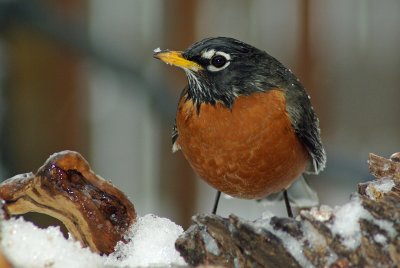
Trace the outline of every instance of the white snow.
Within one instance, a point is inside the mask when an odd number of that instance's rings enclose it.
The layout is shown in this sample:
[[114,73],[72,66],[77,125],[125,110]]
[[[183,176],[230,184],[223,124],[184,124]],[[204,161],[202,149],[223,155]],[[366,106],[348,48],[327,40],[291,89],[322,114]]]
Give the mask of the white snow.
[[366,218],[369,214],[362,206],[358,197],[355,197],[348,203],[340,207],[334,208],[335,219],[331,226],[331,230],[333,234],[338,235],[343,239],[343,245],[350,249],[354,249],[358,247],[361,241],[361,235],[359,221],[360,218]]
[[386,163],[385,163],[382,170],[384,171],[388,171],[391,166],[390,164]]
[[331,217],[333,213],[333,209],[330,207],[326,205],[321,205],[320,208],[315,207],[311,208],[311,209],[309,212],[315,220],[322,221],[328,221]]
[[102,258],[98,255],[93,253],[87,248],[82,248],[79,242],[65,239],[60,231],[58,227],[50,227],[46,229],[40,229],[31,223],[23,220],[22,218],[13,218],[2,222],[1,235],[1,243],[2,249],[7,258],[16,267],[90,267],[100,267],[102,263]]
[[272,214],[264,213],[261,219],[257,220],[255,223],[258,229],[255,231],[262,232],[262,229],[266,229],[281,239],[282,243],[288,252],[292,253],[291,254],[302,267],[314,267],[305,256],[303,250],[304,240],[298,240],[287,233],[280,230],[276,230],[271,226],[270,222]]
[[107,260],[107,264],[113,265],[134,267],[137,266],[149,266],[162,265],[174,263],[182,265],[185,264],[183,259],[175,249],[175,241],[183,231],[182,227],[177,225],[168,219],[164,218],[160,218],[154,215],[150,214],[139,219],[127,236],[128,238],[133,237],[132,242],[125,244],[121,242],[116,246],[116,252],[109,256],[109,260]]
[[203,240],[205,243],[206,250],[213,254],[213,255],[217,256],[220,254],[220,250],[217,243],[213,237],[207,232],[201,232],[201,237],[202,235]]
[[318,232],[309,222],[304,222],[302,230],[304,235],[305,239],[308,240],[313,248],[322,248],[327,246],[325,238],[320,234]]
[[374,239],[376,242],[381,244],[382,245],[386,245],[387,241],[386,237],[384,235],[380,234],[376,234],[375,236],[374,234]]
[[369,183],[369,184],[366,189],[366,193],[368,197],[372,200],[380,199],[379,198],[379,197],[392,190],[392,189],[395,185],[395,183],[393,179],[387,178],[382,178],[384,179],[377,180]]
[[343,244],[349,249],[356,249],[360,245],[361,241],[361,233],[359,221],[360,219],[364,219],[369,221],[378,226],[383,230],[385,230],[391,238],[395,237],[396,231],[392,223],[388,221],[374,218],[368,211],[364,209],[358,197],[355,197],[348,203],[341,207],[336,208],[334,212],[335,216],[334,222],[332,223],[331,228],[333,234],[338,235],[343,239]]
[[7,258],[12,262],[14,266],[23,268],[48,267],[60,268],[69,267],[100,267],[122,267],[155,266],[155,265],[166,266],[173,264],[184,265],[185,263],[183,259],[175,249],[174,244],[178,236],[184,232],[182,228],[169,220],[152,215],[148,215],[138,218],[137,222],[127,234],[127,238],[132,240],[127,244],[121,243],[117,245],[115,252],[109,256],[101,256],[92,252],[87,248],[82,248],[79,242],[64,238],[58,227],[49,227],[45,229],[40,229],[31,223],[26,221],[21,218],[13,218],[1,221],[0,232],[1,241],[0,246]]
[[374,217],[369,213],[368,212],[368,217],[367,219],[371,221],[378,226],[378,227],[386,232],[390,238],[394,238],[396,236],[397,232],[392,222],[387,221],[385,220],[372,218]]
[[[304,236],[305,240],[310,242],[310,246],[315,249],[318,250],[322,248],[327,248],[327,242],[323,236],[317,231],[311,223],[305,221],[302,229]],[[333,209],[328,206],[322,205],[319,210],[316,207],[311,209],[310,212],[314,219],[321,221],[326,221],[330,219]],[[338,257],[336,253],[332,251],[328,251],[328,253],[326,256],[326,267],[328,267],[338,259]]]

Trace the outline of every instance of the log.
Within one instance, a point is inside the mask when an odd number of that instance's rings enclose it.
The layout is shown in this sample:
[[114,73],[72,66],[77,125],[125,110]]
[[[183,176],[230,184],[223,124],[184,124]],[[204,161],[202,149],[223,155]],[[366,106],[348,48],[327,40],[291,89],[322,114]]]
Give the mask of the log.
[[88,246],[94,253],[107,254],[114,252],[115,245],[120,241],[124,241],[124,235],[136,221],[136,213],[133,205],[123,193],[108,181],[96,175],[90,168],[88,163],[79,153],[71,151],[62,151],[49,157],[42,167],[35,173],[20,174],[0,183],[0,197],[3,201],[3,210],[7,219],[10,215],[17,215],[29,212],[36,212],[49,215],[60,220],[76,240],[80,241],[83,246]]
[[376,180],[359,184],[357,193],[352,196],[351,201],[340,207],[332,208],[325,206],[315,207],[310,210],[301,210],[296,219],[281,217],[269,216],[253,221],[246,220],[233,215],[226,218],[215,215],[205,214],[195,215],[192,219],[193,225],[177,239],[175,246],[187,263],[194,266],[201,265],[218,265],[229,267],[400,267],[400,259],[400,153],[395,153],[388,159],[373,154],[369,155],[369,170]]

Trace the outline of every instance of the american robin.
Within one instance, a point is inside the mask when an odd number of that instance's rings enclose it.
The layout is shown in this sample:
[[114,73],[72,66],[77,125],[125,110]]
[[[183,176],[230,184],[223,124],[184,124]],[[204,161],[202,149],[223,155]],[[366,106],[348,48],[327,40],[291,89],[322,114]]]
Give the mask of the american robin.
[[[234,197],[249,199],[259,199],[283,190],[287,206],[289,206],[286,190],[303,172],[317,174],[325,167],[326,155],[320,137],[319,122],[310,102],[310,98],[296,76],[280,62],[265,52],[245,43],[232,38],[219,37],[205,39],[194,44],[184,51],[155,50],[154,57],[168,64],[182,68],[187,75],[188,83],[180,97],[172,137],[173,151],[181,150],[188,161],[201,178],[218,190],[216,205],[221,191]],[[213,213],[217,210],[215,205]]]

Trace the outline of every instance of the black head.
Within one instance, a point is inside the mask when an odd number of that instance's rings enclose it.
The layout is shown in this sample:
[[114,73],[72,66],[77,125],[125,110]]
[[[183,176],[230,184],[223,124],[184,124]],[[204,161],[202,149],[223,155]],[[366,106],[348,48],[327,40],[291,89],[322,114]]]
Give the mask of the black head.
[[255,92],[264,91],[268,90],[269,88],[281,86],[282,83],[297,82],[296,78],[292,75],[290,71],[267,53],[247,44],[232,38],[222,37],[208,38],[194,44],[183,52],[169,51],[162,51],[156,52],[155,57],[160,59],[170,64],[183,68],[187,75],[189,81],[188,98],[193,99],[196,104],[207,103],[214,104],[221,101],[225,106],[230,108],[236,98],[241,95],[248,95]]

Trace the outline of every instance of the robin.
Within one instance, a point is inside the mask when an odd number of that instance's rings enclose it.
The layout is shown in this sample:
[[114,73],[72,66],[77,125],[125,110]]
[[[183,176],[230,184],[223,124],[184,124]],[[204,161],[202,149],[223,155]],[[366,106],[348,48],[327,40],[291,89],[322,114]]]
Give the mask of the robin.
[[184,51],[154,50],[154,57],[168,64],[182,68],[187,75],[188,84],[181,93],[172,134],[173,152],[181,150],[192,167],[203,180],[218,190],[213,212],[215,215],[221,191],[236,198],[251,199],[260,199],[274,193],[283,192],[289,216],[292,216],[286,189],[300,176],[301,184],[307,186],[301,174],[306,173],[317,174],[325,168],[326,156],[320,137],[319,122],[311,104],[310,99],[300,81],[292,72],[276,59],[265,52],[236,39],[224,37],[206,38],[194,44]]

